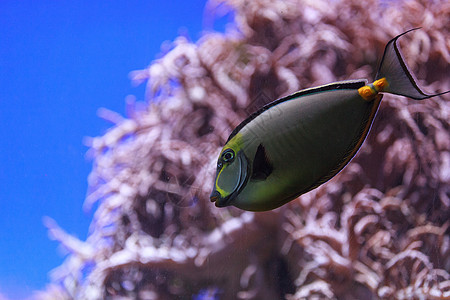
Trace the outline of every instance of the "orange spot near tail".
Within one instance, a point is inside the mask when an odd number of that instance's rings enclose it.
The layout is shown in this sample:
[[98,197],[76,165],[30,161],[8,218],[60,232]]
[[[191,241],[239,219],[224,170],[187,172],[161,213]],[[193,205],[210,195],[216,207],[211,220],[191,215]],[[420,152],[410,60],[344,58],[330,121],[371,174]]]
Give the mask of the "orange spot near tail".
[[381,92],[388,86],[388,82],[387,82],[386,78],[383,77],[383,78],[376,80],[373,84],[377,92]]
[[363,99],[367,101],[371,101],[376,93],[371,87],[366,85],[358,89],[358,92],[359,94]]

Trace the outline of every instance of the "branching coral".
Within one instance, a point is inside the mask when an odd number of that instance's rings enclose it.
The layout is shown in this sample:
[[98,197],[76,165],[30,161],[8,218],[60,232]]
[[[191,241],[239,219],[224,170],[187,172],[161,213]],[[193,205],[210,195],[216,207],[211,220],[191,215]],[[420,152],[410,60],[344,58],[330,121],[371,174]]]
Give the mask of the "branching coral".
[[143,106],[129,97],[127,119],[104,109],[100,115],[116,124],[104,136],[89,139],[94,167],[89,179],[90,191],[85,203],[86,210],[98,203],[89,236],[84,243],[66,234],[51,220],[45,221],[53,236],[71,251],[65,263],[52,273],[53,282],[47,290],[38,294],[39,299],[396,299],[450,299],[450,242],[449,238],[450,194],[450,105],[442,96],[419,102],[389,95],[385,96],[370,134],[357,156],[338,176],[321,187],[274,211],[263,213],[245,213],[233,208],[217,209],[208,200],[216,156],[231,130],[252,111],[271,100],[303,88],[343,79],[372,78],[385,44],[391,37],[413,27],[423,26],[422,30],[404,37],[400,43],[408,63],[415,74],[424,79],[420,83],[431,91],[450,89],[448,70],[450,55],[448,39],[450,4],[446,1],[391,1],[260,0],[256,1],[229,0],[218,3],[211,1],[210,7],[227,7],[235,14],[235,29],[223,34],[209,33],[196,43],[178,37],[169,52],[146,69],[132,72],[133,80],[147,82],[147,105]]

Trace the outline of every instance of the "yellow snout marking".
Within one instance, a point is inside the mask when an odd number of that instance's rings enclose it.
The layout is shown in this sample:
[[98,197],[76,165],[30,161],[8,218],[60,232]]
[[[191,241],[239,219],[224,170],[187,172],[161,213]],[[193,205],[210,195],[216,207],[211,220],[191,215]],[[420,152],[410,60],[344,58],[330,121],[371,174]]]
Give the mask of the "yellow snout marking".
[[216,178],[215,183],[215,188],[217,192],[222,196],[220,197],[224,197],[226,193],[223,189],[219,187],[218,182],[219,178],[221,174],[224,169],[224,167],[222,167],[222,168],[219,172]]

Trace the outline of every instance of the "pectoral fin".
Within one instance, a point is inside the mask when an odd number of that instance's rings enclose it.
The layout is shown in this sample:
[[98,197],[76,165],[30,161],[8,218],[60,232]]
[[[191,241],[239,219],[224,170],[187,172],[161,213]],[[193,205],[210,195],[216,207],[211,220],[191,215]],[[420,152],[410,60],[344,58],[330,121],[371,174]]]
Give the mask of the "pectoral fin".
[[257,149],[255,156],[253,160],[253,170],[252,174],[251,179],[258,180],[264,180],[272,173],[273,169],[273,167],[267,155],[265,147],[261,144],[260,144]]

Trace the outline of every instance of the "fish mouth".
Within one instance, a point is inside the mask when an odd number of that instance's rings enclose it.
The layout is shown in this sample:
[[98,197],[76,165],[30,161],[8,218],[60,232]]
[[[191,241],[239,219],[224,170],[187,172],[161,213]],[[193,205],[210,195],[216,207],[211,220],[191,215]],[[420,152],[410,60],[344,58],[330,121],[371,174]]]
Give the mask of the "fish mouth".
[[222,197],[218,191],[214,190],[213,191],[210,196],[210,201],[215,203],[215,206],[218,207],[225,207],[231,205],[232,200],[237,196],[238,192],[237,191],[239,190],[236,190],[232,193],[229,195],[225,197]]
[[235,198],[240,191],[243,184],[244,183],[240,182],[239,181],[238,188],[230,194],[224,197],[216,190],[214,189],[211,194],[210,197],[210,201],[215,203],[216,208],[217,207],[225,207],[231,205],[232,200]]
[[239,160],[240,168],[240,173],[239,180],[236,187],[233,192],[228,195],[224,197],[214,188],[210,196],[210,201],[215,203],[215,207],[223,207],[231,205],[231,203],[237,196],[245,186],[248,180],[249,176],[249,164],[247,158],[241,150],[237,154],[237,159]]
[[215,202],[215,206],[218,207],[224,207],[230,205],[229,203],[233,194],[235,193],[233,193],[225,197],[222,197],[218,191],[215,190],[211,193],[210,198],[211,202]]

